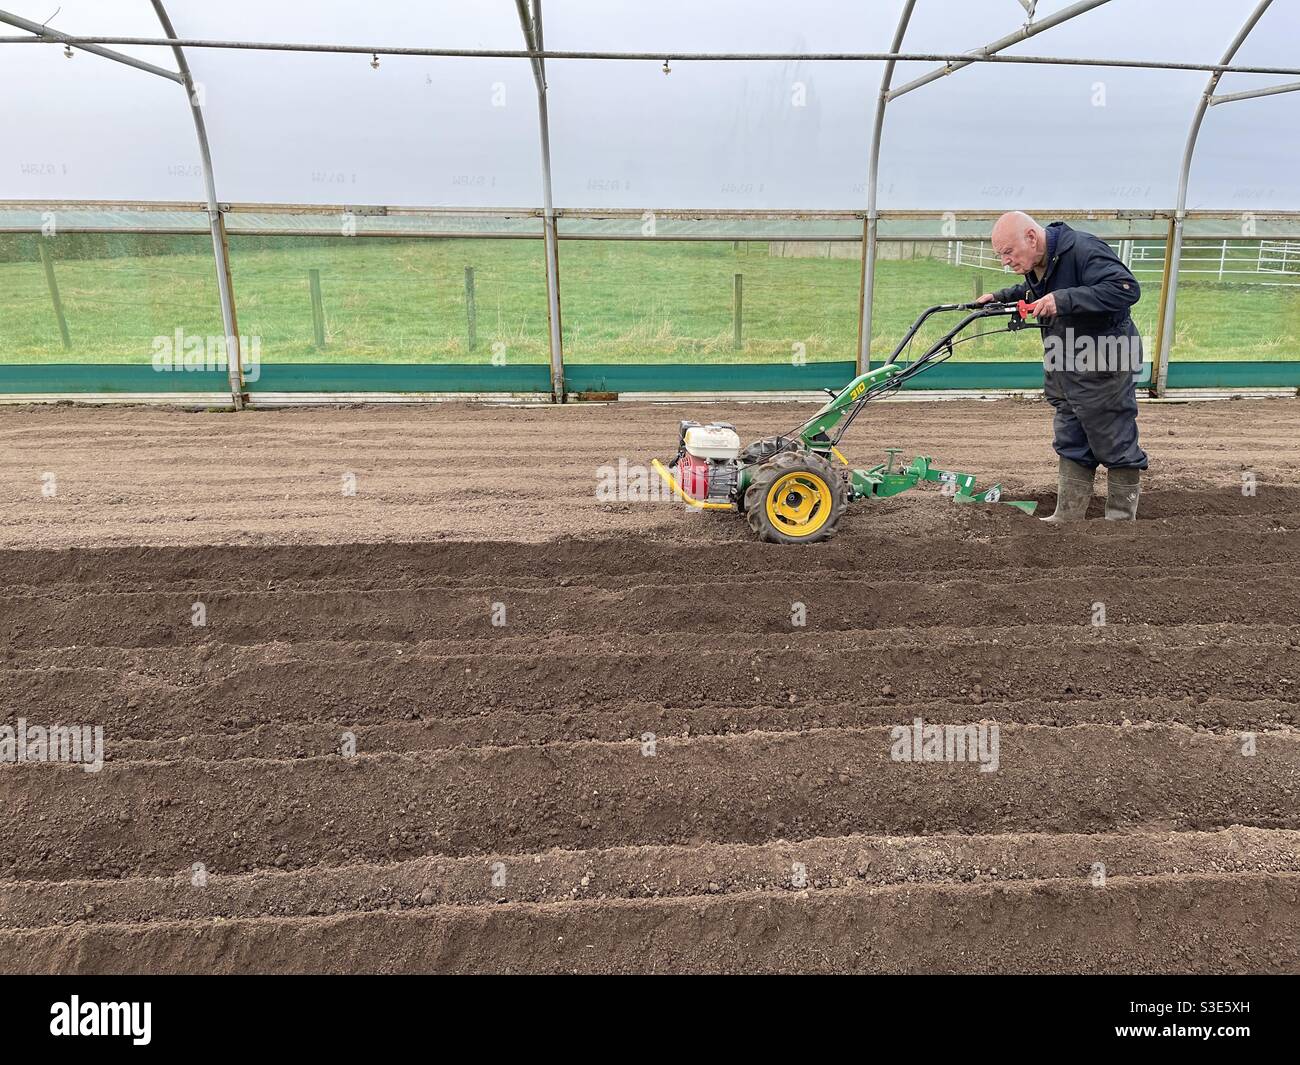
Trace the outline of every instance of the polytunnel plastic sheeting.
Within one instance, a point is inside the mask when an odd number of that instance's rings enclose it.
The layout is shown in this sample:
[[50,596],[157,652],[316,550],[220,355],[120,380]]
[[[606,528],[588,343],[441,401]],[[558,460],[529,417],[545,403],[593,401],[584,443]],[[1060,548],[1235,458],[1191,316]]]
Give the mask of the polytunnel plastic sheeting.
[[[878,230],[880,239],[959,240],[988,240],[999,212],[993,211],[978,217],[945,218],[941,217],[911,218],[881,218]],[[1128,218],[1100,217],[1092,218],[1073,211],[1058,211],[1044,209],[1036,212],[1041,222],[1046,223],[1055,220],[1067,221],[1072,227],[1085,230],[1106,239],[1163,238],[1167,232],[1167,220],[1151,215]]]
[[1296,164],[1296,146],[1300,136],[1300,92],[1224,104],[1210,108],[1204,119],[1190,173],[1187,202],[1188,209],[1233,210],[1243,212],[1294,209],[1300,204],[1300,171]]
[[798,4],[783,0],[658,0],[654,3],[610,3],[606,0],[549,0],[543,5],[544,45],[552,50],[659,51],[670,57],[674,49],[695,52],[888,52],[904,0],[870,0],[866,3],[846,4],[841,0],[803,0]]
[[[1130,210],[1169,208],[1175,200],[1179,162],[1193,111],[1207,77],[1206,73],[1085,66],[972,64],[891,100],[887,109],[880,157],[879,200],[880,209],[991,210],[1047,205]],[[998,54],[1215,62],[1244,17],[1232,1],[1208,6],[1204,18],[1188,19],[1187,4],[1164,0],[1136,5],[1128,0],[1111,0],[1005,49]],[[963,52],[986,46],[1026,24],[1025,10],[1014,0],[973,0],[959,5],[918,1],[901,48],[910,52]],[[939,67],[934,63],[898,63],[893,80],[895,90]],[[1037,5],[1035,22],[1039,24],[1070,5],[1058,2]]]
[[109,207],[46,203],[27,205],[0,205],[0,231],[69,233],[90,231],[103,232],[171,232],[210,233],[210,225],[206,210],[173,208],[149,209],[119,205]]
[[815,217],[809,218],[773,217],[683,217],[651,212],[616,216],[577,216],[562,214],[557,222],[560,238],[596,238],[642,240],[772,240],[858,242],[863,237],[863,220],[855,217]]
[[[219,197],[225,201],[318,204],[382,204],[399,206],[520,207],[541,203],[535,87],[528,62],[521,60],[457,60],[385,56],[376,70],[365,55],[282,53],[273,58],[249,52],[193,50],[192,70],[206,88],[208,125]],[[277,73],[274,85],[262,81],[268,69]]]
[[765,209],[851,209],[865,205],[870,123],[868,103],[879,84],[880,65],[806,61],[748,64],[721,62],[681,63],[666,77],[655,64],[623,64],[615,78],[608,67],[580,60],[547,63],[555,204],[559,207]]
[[[1215,105],[1208,109],[1200,132],[1190,174],[1187,205],[1189,209],[1233,209],[1243,212],[1300,208],[1300,169],[1296,165],[1296,146],[1300,138],[1300,91]],[[1296,42],[1300,37],[1300,6],[1283,0],[1274,0],[1234,58],[1236,65],[1296,66]],[[1293,77],[1239,74],[1225,74],[1214,89],[1218,96],[1299,81]]]
[[[1300,34],[1300,7],[1291,0],[1274,0],[1242,44],[1233,60],[1234,65],[1292,67],[1297,66],[1296,41]],[[1295,77],[1285,76],[1228,73],[1221,78],[1215,93],[1222,93],[1295,81]],[[1254,5],[1246,2],[1244,10],[1236,8],[1239,0],[1234,0],[1233,6],[1238,28]],[[1220,54],[1214,57],[1217,62],[1230,41],[1226,38],[1216,46]]]
[[330,213],[311,211],[294,212],[238,209],[226,213],[226,229],[231,234],[267,234],[349,236],[488,237],[543,237],[543,221],[540,215],[514,215],[408,211],[380,214],[346,211]]
[[[889,105],[880,169],[880,208],[925,207],[951,209],[1047,203],[1103,208],[1168,208],[1176,202],[1182,151],[1209,73],[1107,68],[1103,66],[973,65],[897,99]],[[1255,0],[1189,4],[1184,0],[1112,0],[1005,50],[1004,54],[1216,63],[1257,5]],[[1300,207],[1300,180],[1288,155],[1295,138],[1278,138],[1278,126],[1300,122],[1300,96],[1291,95],[1209,109],[1192,164],[1188,207],[1210,209],[1283,209]],[[987,44],[1023,24],[1023,9],[1005,0],[976,0],[956,6],[919,2],[904,40],[904,51],[962,51]],[[1276,0],[1233,61],[1244,64],[1292,66],[1300,9]],[[1276,75],[1226,75],[1219,93],[1287,81]],[[896,88],[930,68],[921,64],[899,64],[894,81]],[[1037,23],[1066,7],[1067,3],[1037,4]]]
[[[192,38],[295,42],[331,45],[376,45],[503,50],[522,48],[522,34],[513,0],[467,3],[462,0],[368,0],[313,0],[309,3],[276,3],[263,0],[163,0],[179,36]],[[131,0],[149,9],[148,0]]]
[[[226,201],[425,206],[534,206],[542,201],[535,86],[529,62],[521,60],[381,56],[377,70],[368,55],[188,49],[186,53],[195,77],[207,87],[207,116],[219,196]],[[386,0],[360,6],[340,0],[304,5],[279,5],[243,0],[216,5],[188,0],[171,0],[167,7],[180,37],[461,48],[522,49],[523,41],[514,4],[402,3]]]
[[[975,65],[895,99],[888,107],[881,152],[878,192],[880,209],[1001,210],[1047,204],[1096,209],[1151,210],[1172,207],[1176,195],[1178,162],[1201,75],[1186,72],[1112,70],[1100,81],[1095,71],[1082,68],[1019,67],[1011,89],[1003,67]],[[915,76],[917,64],[900,64],[900,81]]]
[[[1192,210],[1257,211],[1293,209],[1300,205],[1300,179],[1294,166],[1292,147],[1300,127],[1300,95],[1283,95],[1210,107],[1202,124],[1190,170],[1187,205]],[[1191,5],[1177,0],[1152,0],[1137,11],[1131,3],[1116,0],[1040,38],[1043,54],[1055,56],[1099,55],[1217,63],[1257,6],[1256,0],[1229,0]],[[1300,33],[1300,8],[1283,0],[1274,1],[1245,39],[1232,61],[1235,65],[1295,66],[1294,42]],[[1209,74],[1200,72],[1188,76],[1191,90],[1179,102],[1183,112],[1167,115],[1164,106],[1152,111],[1151,124],[1168,122],[1169,134],[1153,129],[1150,142],[1140,141],[1135,150],[1151,154],[1155,164],[1171,175],[1175,198],[1184,145]],[[1225,74],[1215,92],[1219,94],[1282,84],[1291,79],[1283,76]],[[1177,74],[1169,73],[1161,86],[1162,100],[1171,95]],[[1150,32],[1150,25],[1179,28],[1177,33]],[[1110,81],[1113,72],[1101,71],[1101,80]],[[1176,147],[1170,152],[1167,144],[1176,139]]]
[[781,0],[700,4],[694,0],[670,0],[652,5],[613,5],[587,0],[543,5],[546,48],[664,52],[672,73],[664,75],[661,62],[547,61],[555,203],[560,207],[849,210],[865,208],[871,122],[883,64],[796,61],[730,62],[672,61],[673,50],[696,52],[888,52],[903,2],[888,0],[853,6],[827,0],[792,5]]
[[[542,201],[533,75],[527,61],[384,57],[375,71],[368,56],[188,49],[212,138],[218,196],[222,201],[534,208]],[[870,132],[881,64],[675,61],[667,78],[657,62],[552,61],[548,62],[555,200],[559,208],[865,209]],[[880,161],[880,209],[996,210],[1019,203],[1142,210],[1173,207],[1182,150],[1206,73],[976,63],[890,103]],[[0,168],[0,198],[195,201],[203,196],[196,138],[180,86],[80,51],[70,62],[55,45],[0,46],[0,91],[17,104],[0,112],[0,132],[13,163]],[[854,7],[829,0],[609,5],[595,0],[554,0],[543,7],[547,48],[671,51],[883,51],[889,47],[903,1],[882,0]],[[483,4],[325,1],[311,5],[167,0],[166,7],[181,37],[518,49],[524,40],[511,0]],[[1300,121],[1300,92],[1210,108],[1193,163],[1187,207],[1226,211],[1300,209],[1300,175],[1289,156]],[[1216,62],[1255,6],[1254,0],[1112,0],[1006,50],[1026,54]],[[905,51],[971,51],[1025,24],[1018,0],[918,0],[902,46]],[[69,0],[49,24],[67,33],[162,35],[149,0]],[[1300,7],[1276,0],[1237,55],[1238,63],[1293,65]],[[1280,83],[1285,77],[1227,75],[1219,93]],[[36,22],[50,17],[31,0],[3,0],[3,5]],[[173,69],[170,49],[117,48]],[[899,64],[895,87],[934,68],[932,63]],[[1065,0],[1039,0],[1036,22],[1067,6]]]
[[[0,199],[147,199],[192,201],[204,198],[199,150],[183,87],[176,82],[91,54],[75,51],[71,60],[55,45],[0,45],[0,136],[4,156],[0,164]],[[137,55],[158,66],[173,69],[172,54],[168,49],[135,49]],[[19,13],[31,18],[31,4]],[[157,24],[147,34],[158,35]],[[44,8],[38,20],[50,15]],[[64,25],[62,15],[53,25]]]

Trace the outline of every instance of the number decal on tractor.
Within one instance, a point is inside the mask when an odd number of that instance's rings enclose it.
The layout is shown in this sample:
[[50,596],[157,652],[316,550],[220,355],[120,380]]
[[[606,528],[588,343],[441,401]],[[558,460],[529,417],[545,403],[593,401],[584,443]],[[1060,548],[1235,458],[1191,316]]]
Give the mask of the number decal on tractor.
[[849,400],[852,401],[858,399],[865,391],[867,387],[867,382],[859,382],[851,391],[849,395]]

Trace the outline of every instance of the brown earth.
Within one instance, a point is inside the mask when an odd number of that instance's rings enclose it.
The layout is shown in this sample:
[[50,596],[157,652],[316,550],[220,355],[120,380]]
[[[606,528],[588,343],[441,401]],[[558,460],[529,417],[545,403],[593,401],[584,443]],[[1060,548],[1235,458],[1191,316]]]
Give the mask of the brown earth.
[[[747,440],[789,428],[810,412],[794,405],[354,408],[218,414],[135,409],[28,408],[0,411],[0,722],[101,724],[107,749],[104,767],[0,763],[0,972],[497,971],[520,972],[1300,972],[1300,425],[1294,400],[1143,405],[1141,425],[1151,460],[1138,523],[1047,527],[1009,507],[957,506],[926,489],[856,506],[832,543],[799,549],[754,544],[743,520],[665,502],[597,498],[601,470],[669,455],[681,416],[732,420]],[[878,403],[855,426],[846,452],[863,466],[897,445],[1049,505],[1055,494],[1049,411],[1039,403]],[[998,725],[998,766],[894,760],[894,727],[925,723]]]

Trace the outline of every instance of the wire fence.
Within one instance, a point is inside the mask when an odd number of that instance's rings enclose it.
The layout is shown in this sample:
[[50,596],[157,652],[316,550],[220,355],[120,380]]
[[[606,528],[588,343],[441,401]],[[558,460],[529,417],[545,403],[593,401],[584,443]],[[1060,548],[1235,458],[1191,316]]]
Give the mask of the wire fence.
[[[1214,240],[1192,238],[1184,241],[1179,261],[1179,275],[1212,276],[1218,281],[1234,278],[1251,283],[1284,287],[1300,287],[1300,241],[1271,239],[1243,240],[1222,239]],[[1166,247],[1164,240],[1118,240],[1107,242],[1135,276],[1164,276]],[[949,264],[1002,270],[1001,260],[987,240],[970,241],[955,240],[946,242],[938,253]]]

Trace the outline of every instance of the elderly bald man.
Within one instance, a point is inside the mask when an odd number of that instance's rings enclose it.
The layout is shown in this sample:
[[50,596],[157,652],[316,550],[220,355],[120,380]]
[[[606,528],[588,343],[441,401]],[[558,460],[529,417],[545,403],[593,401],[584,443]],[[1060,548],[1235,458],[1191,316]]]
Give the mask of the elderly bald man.
[[1022,211],[1002,214],[992,230],[992,245],[1004,265],[1025,276],[1024,282],[980,297],[978,302],[1027,300],[1043,327],[1045,396],[1055,409],[1053,446],[1058,455],[1058,494],[1055,512],[1043,521],[1055,523],[1084,519],[1092,495],[1096,467],[1107,466],[1106,519],[1135,520],[1140,489],[1140,471],[1148,467],[1148,457],[1139,445],[1135,386],[1142,359],[1141,339],[1129,311],[1141,296],[1137,280],[1103,240],[1058,221],[1043,227]]

